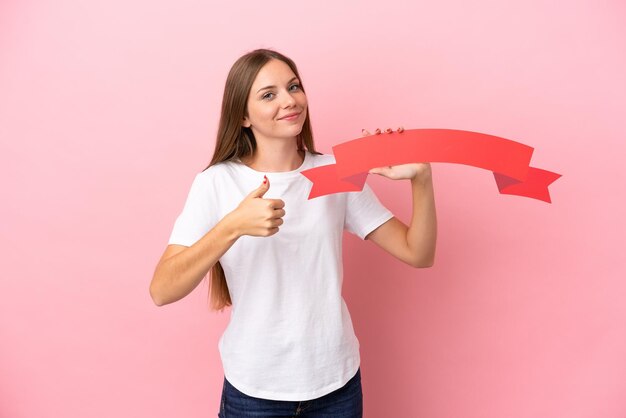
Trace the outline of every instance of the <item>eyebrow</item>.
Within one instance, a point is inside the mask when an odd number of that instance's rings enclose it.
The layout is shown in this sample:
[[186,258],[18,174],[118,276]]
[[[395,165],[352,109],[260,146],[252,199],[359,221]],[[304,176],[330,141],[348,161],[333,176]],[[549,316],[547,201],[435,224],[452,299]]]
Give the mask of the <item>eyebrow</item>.
[[[267,86],[262,88],[257,91],[257,93],[261,92],[263,90],[267,89],[276,88],[276,86],[272,85],[271,86]],[[288,84],[297,79],[298,79],[297,75],[296,77],[294,77],[290,80],[289,80]]]

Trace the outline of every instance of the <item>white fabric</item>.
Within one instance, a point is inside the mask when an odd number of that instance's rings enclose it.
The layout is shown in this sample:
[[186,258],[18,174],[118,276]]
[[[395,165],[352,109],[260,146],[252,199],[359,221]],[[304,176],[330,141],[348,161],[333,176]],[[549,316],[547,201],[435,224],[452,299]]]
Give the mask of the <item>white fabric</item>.
[[279,198],[285,202],[285,216],[277,234],[267,237],[241,236],[220,259],[226,278],[232,301],[231,321],[218,342],[225,375],[229,382],[243,393],[259,398],[290,401],[310,400],[327,394],[345,385],[356,373],[360,365],[359,342],[354,333],[351,318],[341,292],[343,279],[342,240],[344,228],[362,239],[394,215],[380,202],[367,184],[361,192],[338,193],[307,200],[312,184],[300,171],[334,163],[333,155],[317,155],[307,151],[302,165],[296,170],[288,172],[265,173],[257,171],[239,162],[223,162],[210,167],[195,177],[183,210],[176,221],[168,243],[190,246],[196,242],[227,214],[235,209],[248,194],[262,183],[264,174],[268,177],[271,186],[263,198]]

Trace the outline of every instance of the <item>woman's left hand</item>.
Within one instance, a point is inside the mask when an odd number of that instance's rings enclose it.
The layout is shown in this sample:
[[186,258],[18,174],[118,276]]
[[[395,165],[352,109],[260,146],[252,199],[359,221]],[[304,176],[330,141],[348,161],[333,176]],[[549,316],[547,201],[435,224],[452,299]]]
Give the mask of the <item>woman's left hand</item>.
[[[370,169],[369,174],[377,174],[394,180],[405,179],[417,179],[426,180],[432,175],[430,163],[411,163],[399,165],[379,167]],[[363,129],[362,132],[362,136],[371,135],[367,130]],[[381,130],[377,129],[375,134],[380,134]]]

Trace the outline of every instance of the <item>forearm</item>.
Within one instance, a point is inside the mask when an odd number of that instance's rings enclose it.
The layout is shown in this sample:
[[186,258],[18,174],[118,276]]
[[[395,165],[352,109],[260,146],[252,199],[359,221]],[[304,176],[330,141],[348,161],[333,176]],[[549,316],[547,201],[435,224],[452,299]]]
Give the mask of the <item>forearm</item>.
[[432,182],[432,175],[429,170],[425,175],[411,179],[411,183],[413,207],[411,222],[407,231],[407,244],[416,258],[416,265],[419,267],[429,267],[434,264],[437,234],[437,225],[433,183]]
[[174,302],[188,295],[201,281],[222,256],[238,239],[238,235],[234,227],[232,218],[225,217],[200,239],[190,247],[163,260],[157,265],[151,285],[150,292],[156,304],[160,306]]

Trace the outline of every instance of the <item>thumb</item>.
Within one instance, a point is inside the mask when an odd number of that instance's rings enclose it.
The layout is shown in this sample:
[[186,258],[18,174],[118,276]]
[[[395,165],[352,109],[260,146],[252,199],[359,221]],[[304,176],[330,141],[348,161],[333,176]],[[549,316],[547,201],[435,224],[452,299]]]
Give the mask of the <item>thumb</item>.
[[369,173],[372,174],[384,175],[388,173],[389,167],[377,167],[369,170]]
[[265,175],[264,178],[264,182],[256,189],[252,191],[248,196],[254,198],[259,197],[263,197],[263,196],[269,189],[269,180]]

